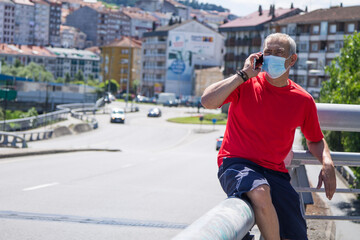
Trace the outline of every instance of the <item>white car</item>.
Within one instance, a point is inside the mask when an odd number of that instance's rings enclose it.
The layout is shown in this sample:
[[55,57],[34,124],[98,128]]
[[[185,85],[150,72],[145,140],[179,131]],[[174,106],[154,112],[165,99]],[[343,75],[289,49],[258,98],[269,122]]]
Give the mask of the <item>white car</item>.
[[120,108],[114,108],[111,110],[110,117],[110,122],[113,123],[125,123],[125,113],[124,109]]

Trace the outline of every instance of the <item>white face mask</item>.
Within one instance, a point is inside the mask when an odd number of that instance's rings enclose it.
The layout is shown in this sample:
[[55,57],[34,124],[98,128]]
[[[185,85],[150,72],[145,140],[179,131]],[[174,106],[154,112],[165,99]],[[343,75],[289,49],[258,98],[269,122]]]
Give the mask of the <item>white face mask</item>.
[[264,56],[264,62],[263,60],[262,70],[268,73],[270,77],[274,79],[278,78],[284,74],[290,67],[290,66],[287,68],[285,68],[285,61],[291,57],[286,58],[270,55],[268,56]]

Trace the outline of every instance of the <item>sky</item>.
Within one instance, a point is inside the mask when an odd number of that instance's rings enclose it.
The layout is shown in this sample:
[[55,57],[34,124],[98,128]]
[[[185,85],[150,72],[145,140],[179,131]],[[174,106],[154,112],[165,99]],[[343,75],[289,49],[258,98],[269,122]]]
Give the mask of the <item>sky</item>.
[[262,9],[265,10],[269,9],[270,4],[275,4],[275,8],[289,8],[292,1],[295,8],[299,8],[305,11],[305,7],[308,6],[308,11],[312,11],[321,8],[328,8],[331,6],[338,5],[342,2],[344,7],[358,5],[360,5],[359,0],[303,0],[299,1],[279,0],[219,0],[198,0],[199,2],[217,4],[215,5],[220,5],[225,8],[230,9],[230,12],[236,15],[240,16],[244,16],[258,10],[259,5],[262,5]]

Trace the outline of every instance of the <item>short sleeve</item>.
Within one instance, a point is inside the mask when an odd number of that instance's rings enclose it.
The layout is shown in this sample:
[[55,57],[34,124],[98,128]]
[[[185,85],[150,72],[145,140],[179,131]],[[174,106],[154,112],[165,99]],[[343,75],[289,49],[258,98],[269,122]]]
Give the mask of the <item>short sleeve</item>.
[[301,130],[304,135],[306,139],[312,142],[318,142],[323,138],[323,134],[321,130],[320,125],[318,118],[317,110],[315,102],[311,97],[311,100],[308,100],[308,102],[307,106],[305,110],[305,115],[303,123],[301,127]]
[[225,100],[222,104],[223,105],[224,105],[230,102],[234,102],[238,101],[240,94],[240,89],[241,85],[235,89]]

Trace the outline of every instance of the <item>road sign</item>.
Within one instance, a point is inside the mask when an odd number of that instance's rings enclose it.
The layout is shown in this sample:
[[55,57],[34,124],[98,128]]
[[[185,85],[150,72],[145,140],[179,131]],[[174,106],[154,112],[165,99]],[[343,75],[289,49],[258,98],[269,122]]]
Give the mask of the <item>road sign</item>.
[[0,99],[5,99],[11,101],[11,100],[15,100],[17,95],[17,91],[16,91],[12,89],[0,89]]

